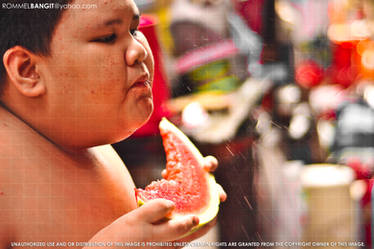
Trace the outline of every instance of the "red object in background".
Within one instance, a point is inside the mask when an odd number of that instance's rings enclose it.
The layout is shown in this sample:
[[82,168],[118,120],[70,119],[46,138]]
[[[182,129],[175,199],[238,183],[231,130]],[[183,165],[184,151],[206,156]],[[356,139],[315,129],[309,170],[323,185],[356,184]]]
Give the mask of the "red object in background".
[[371,172],[369,167],[370,166],[364,163],[358,158],[351,158],[347,160],[346,165],[347,165],[353,169],[356,174],[356,179],[370,179],[371,177]]
[[266,93],[265,94],[262,99],[261,106],[266,111],[270,112],[274,107],[274,98],[273,94],[275,94],[271,91],[270,91]]
[[[358,179],[363,180],[366,184],[366,190],[364,195],[361,200],[361,204],[364,211],[364,213],[371,209],[372,195],[372,191],[374,180],[369,178],[371,178],[371,174],[370,165],[363,163],[361,159],[359,158],[351,158],[346,161],[346,165],[347,165],[353,169],[356,174],[356,179]],[[371,236],[371,220],[369,215],[369,217],[365,215],[363,216],[365,220],[362,220],[363,224],[362,225],[365,231],[366,244],[367,248],[371,248],[372,239]]]
[[312,60],[308,60],[300,63],[296,66],[295,73],[295,79],[298,84],[303,87],[307,89],[309,89],[320,84],[322,81],[324,77],[324,71],[322,67],[319,64]]
[[328,71],[330,78],[331,83],[340,85],[346,88],[350,86],[354,83],[357,78],[358,74],[357,62],[358,56],[356,50],[357,44],[356,40],[351,42],[345,42],[334,44],[332,47],[332,61],[331,66]]
[[329,109],[321,113],[318,117],[318,119],[328,120],[333,121],[335,121],[337,117],[336,115],[336,111],[332,109]]
[[235,0],[234,3],[235,10],[243,17],[249,27],[254,31],[259,34],[261,34],[263,26],[263,12],[265,0],[261,0],[241,1]]
[[166,108],[164,104],[166,100],[168,100],[170,95],[168,86],[167,79],[162,60],[161,50],[157,36],[156,30],[157,18],[152,16],[146,15],[142,15],[140,21],[139,30],[144,34],[147,39],[153,54],[154,58],[155,65],[153,87],[152,91],[153,93],[154,110],[148,122],[136,131],[132,136],[151,136],[159,133],[158,129],[158,125],[162,117],[167,117],[171,114]]
[[356,80],[357,72],[355,69],[350,66],[347,67],[339,68],[334,67],[329,69],[329,74],[331,78],[331,82],[335,84],[338,84],[345,88],[347,88],[352,85],[355,81]]

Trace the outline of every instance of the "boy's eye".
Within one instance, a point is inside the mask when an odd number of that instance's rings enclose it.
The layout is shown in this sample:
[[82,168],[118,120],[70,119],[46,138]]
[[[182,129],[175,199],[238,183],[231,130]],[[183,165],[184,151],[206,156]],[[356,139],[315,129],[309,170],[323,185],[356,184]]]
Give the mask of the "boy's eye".
[[93,40],[93,42],[111,43],[112,43],[116,40],[117,36],[117,35],[113,33],[113,34],[103,37],[96,39]]

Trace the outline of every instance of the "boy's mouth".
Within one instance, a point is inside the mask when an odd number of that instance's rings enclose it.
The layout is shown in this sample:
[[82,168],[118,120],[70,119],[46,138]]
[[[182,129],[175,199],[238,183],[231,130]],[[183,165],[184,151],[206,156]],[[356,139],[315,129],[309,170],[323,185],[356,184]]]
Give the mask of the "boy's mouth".
[[151,88],[151,84],[149,80],[145,80],[147,81],[139,81],[134,83],[132,87],[136,87],[134,88],[140,87],[144,87]]
[[152,83],[150,79],[149,74],[144,74],[138,78],[131,86],[129,90],[135,91],[136,93],[141,95],[143,96],[147,96],[152,97]]
[[151,90],[152,86],[151,82],[149,78],[149,74],[147,73],[142,74],[133,84],[132,84],[130,88],[139,88],[143,87],[150,88]]

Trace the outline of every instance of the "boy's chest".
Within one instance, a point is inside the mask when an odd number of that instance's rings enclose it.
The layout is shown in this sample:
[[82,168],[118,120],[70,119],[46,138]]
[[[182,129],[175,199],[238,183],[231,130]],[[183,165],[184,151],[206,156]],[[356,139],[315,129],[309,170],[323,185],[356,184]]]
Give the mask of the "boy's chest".
[[77,185],[76,194],[66,191],[62,194],[56,194],[53,198],[37,197],[28,197],[23,200],[24,209],[19,211],[22,221],[18,223],[17,240],[24,241],[87,241],[100,230],[111,223],[118,218],[134,208],[128,201],[125,196],[121,198],[110,196],[100,196],[88,191],[81,191]]
[[[22,241],[83,241],[87,241],[97,232],[114,221],[114,220],[137,207],[134,192],[134,185],[130,176],[124,165],[120,161],[112,160],[107,161],[104,159],[101,161],[96,161],[94,170],[91,165],[83,165],[88,162],[82,162],[81,167],[69,168],[67,164],[63,167],[54,167],[55,170],[51,169],[45,172],[29,172],[29,176],[30,181],[24,180],[22,190],[22,198],[18,199],[16,206],[20,207],[16,216],[20,219],[17,223],[17,240]],[[70,162],[61,160],[54,164],[65,164]],[[101,165],[110,163],[112,165]]]

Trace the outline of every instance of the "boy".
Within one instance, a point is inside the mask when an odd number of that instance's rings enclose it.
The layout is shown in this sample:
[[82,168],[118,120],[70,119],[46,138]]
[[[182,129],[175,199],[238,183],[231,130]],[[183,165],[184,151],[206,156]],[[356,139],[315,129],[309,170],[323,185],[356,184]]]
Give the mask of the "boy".
[[[30,9],[30,5],[20,8],[1,0],[0,13],[0,47],[2,58],[0,70],[1,93],[0,100],[0,248],[23,247],[11,242],[92,242],[87,246],[94,248],[94,242],[119,242],[174,241],[198,224],[198,218],[193,216],[180,220],[163,221],[173,208],[173,203],[165,200],[154,200],[137,209],[134,193],[134,184],[122,161],[108,144],[117,142],[129,136],[148,119],[153,109],[151,88],[153,73],[153,59],[146,40],[137,29],[139,22],[139,12],[132,0],[97,0],[53,1],[60,4],[72,4],[66,9]],[[203,235],[214,224],[211,223],[182,241],[189,241]],[[217,162],[209,156],[206,163],[208,169],[214,170]],[[35,3],[46,3],[46,1],[27,1]],[[226,199],[223,190],[220,199]],[[12,1],[11,4],[22,3],[22,1]],[[87,244],[74,244],[79,248]]]

